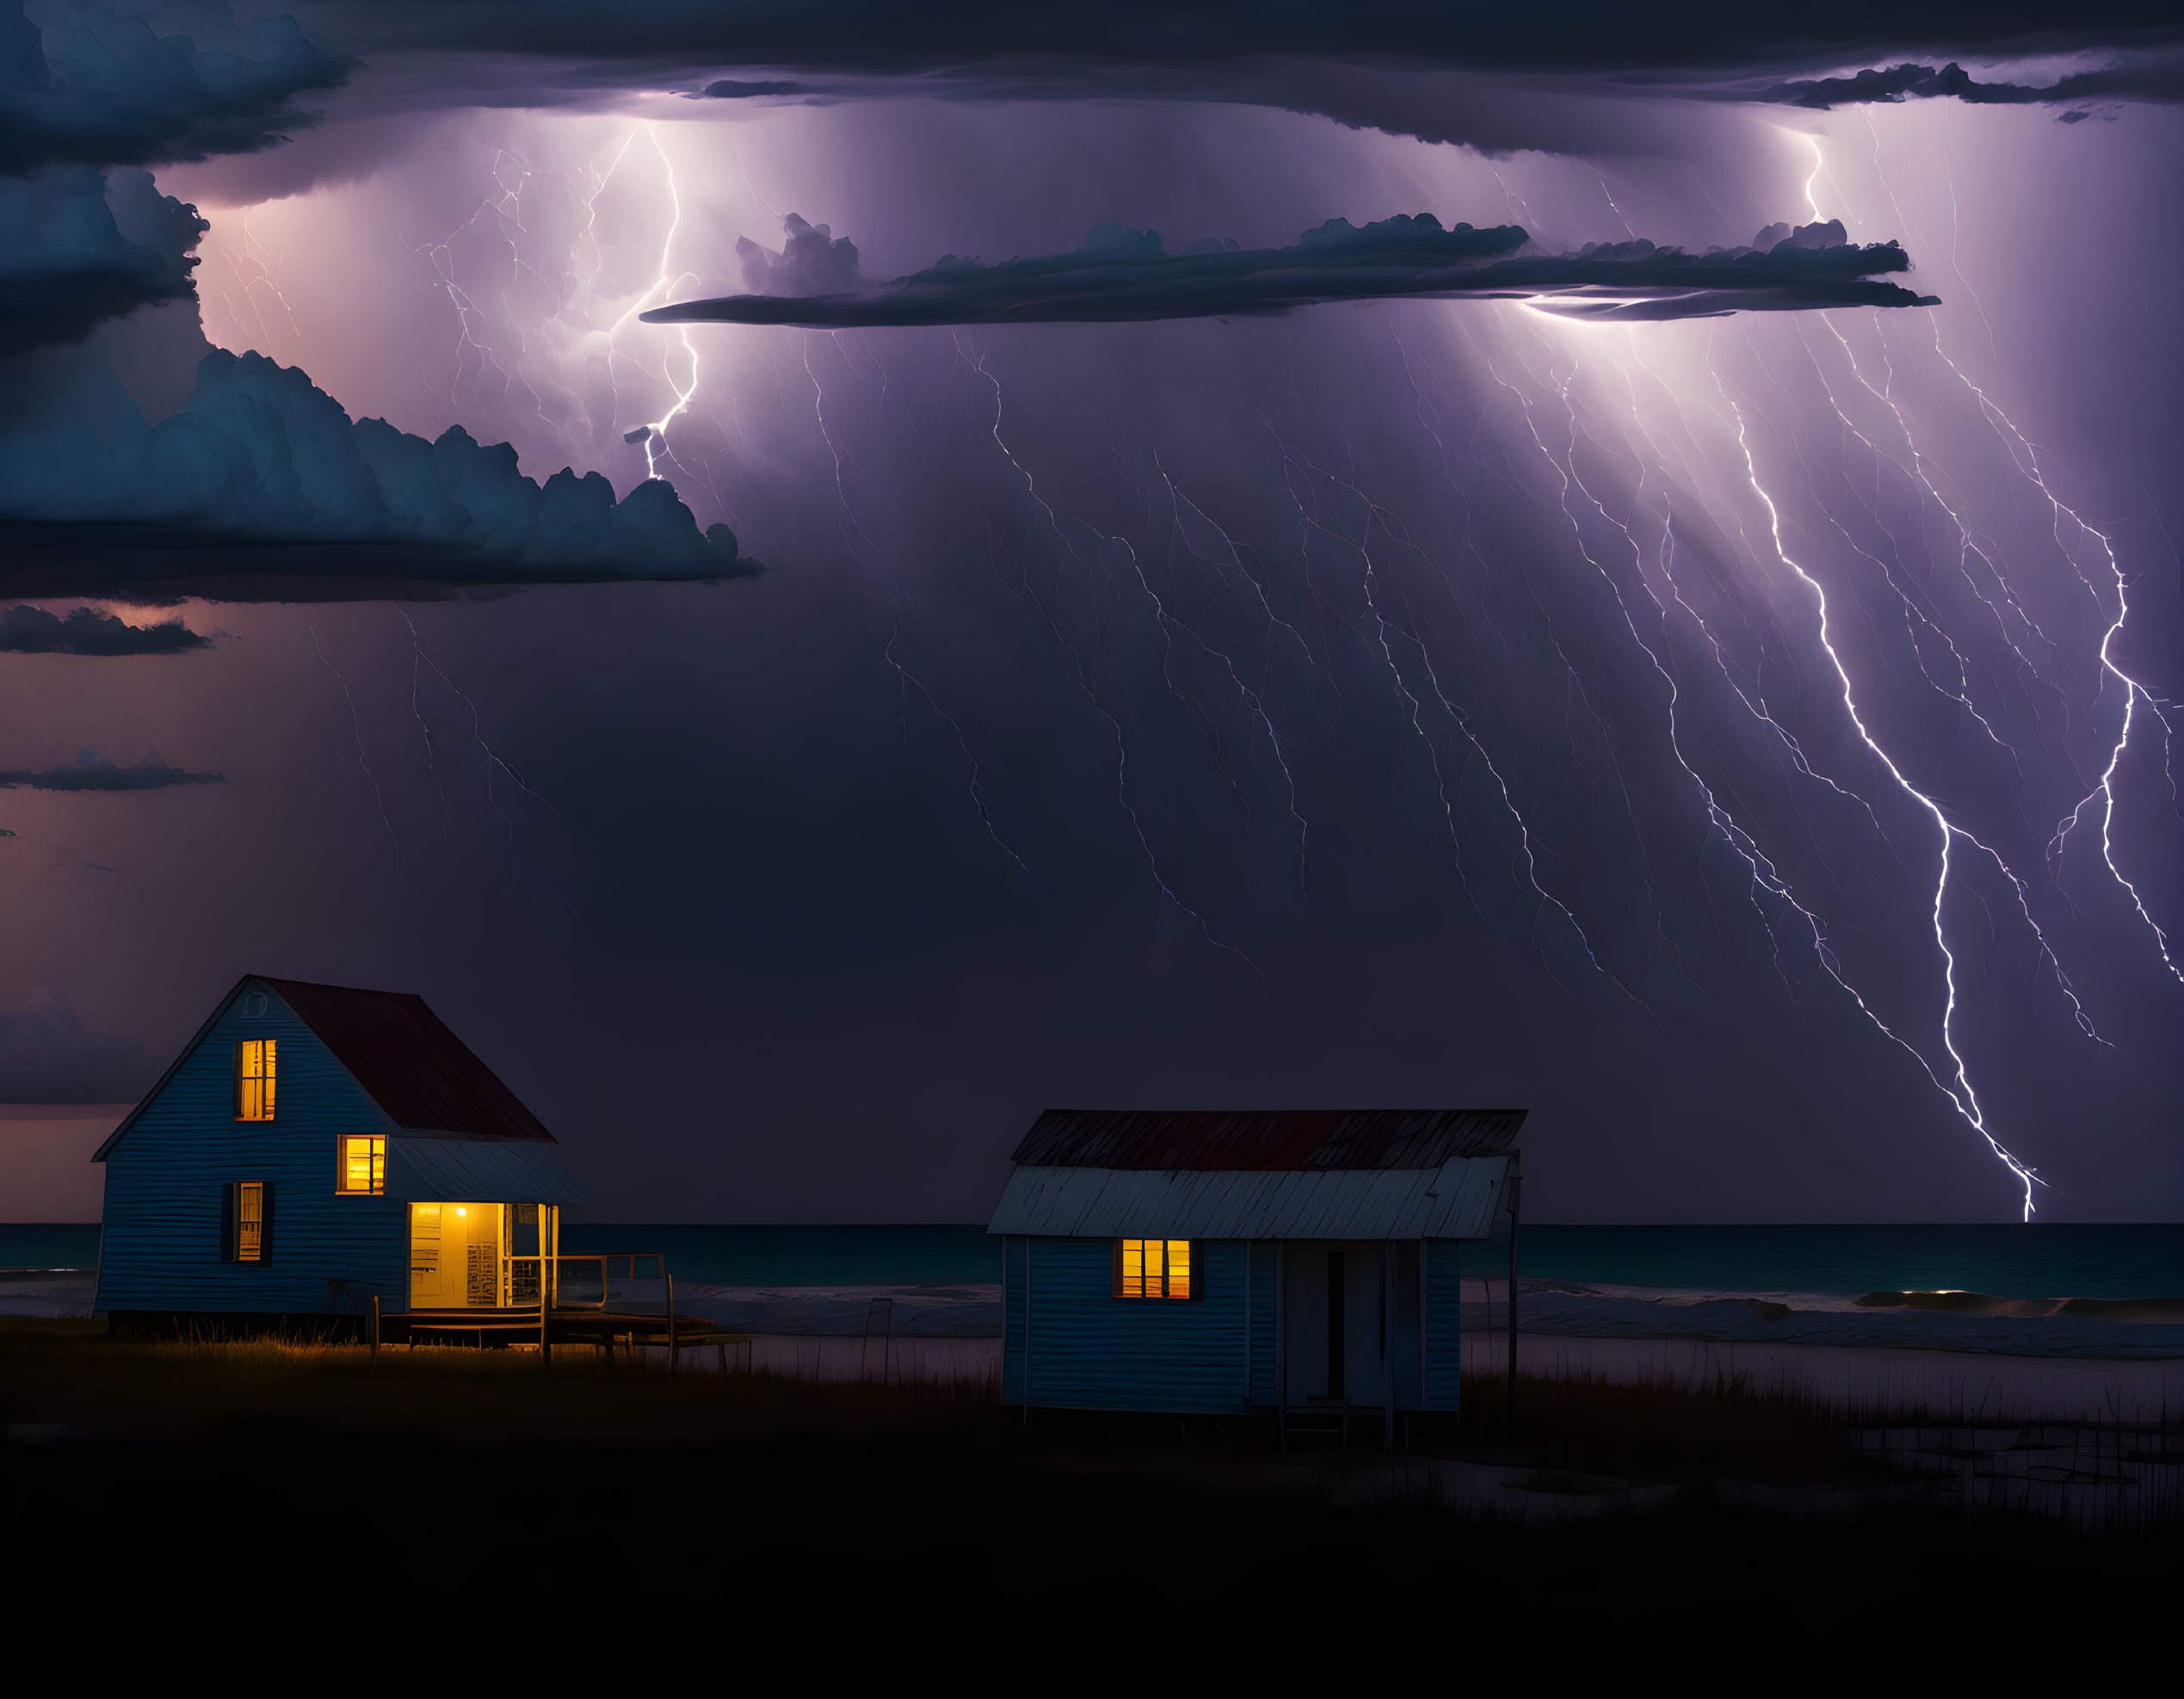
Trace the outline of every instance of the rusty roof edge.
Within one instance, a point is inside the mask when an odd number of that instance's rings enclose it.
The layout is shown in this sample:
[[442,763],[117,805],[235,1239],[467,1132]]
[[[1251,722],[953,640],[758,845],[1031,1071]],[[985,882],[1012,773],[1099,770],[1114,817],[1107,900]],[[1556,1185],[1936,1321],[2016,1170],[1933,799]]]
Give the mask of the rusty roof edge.
[[[1110,1167],[1120,1171],[1247,1171],[1233,1162],[1189,1162],[1192,1149],[1218,1144],[1222,1156],[1243,1156],[1242,1144],[1288,1144],[1291,1161],[1257,1164],[1250,1171],[1305,1171],[1428,1167],[1458,1155],[1504,1155],[1519,1145],[1529,1111],[1524,1109],[1261,1109],[1212,1110],[1051,1109],[1042,1110],[1011,1154],[1013,1162],[1051,1167]],[[1388,1156],[1422,1147],[1439,1150],[1436,1160],[1420,1164],[1388,1163]],[[1111,1160],[1149,1140],[1156,1147],[1142,1163]],[[1372,1158],[1361,1162],[1323,1159],[1369,1148]],[[1298,1136],[1322,1135],[1307,1146]]]
[[1431,1168],[1269,1171],[1158,1170],[1021,1165],[1012,1177],[988,1224],[989,1234],[1095,1239],[1135,1233],[1211,1239],[1478,1239],[1490,1236],[1515,1158],[1505,1153],[1453,1158]]

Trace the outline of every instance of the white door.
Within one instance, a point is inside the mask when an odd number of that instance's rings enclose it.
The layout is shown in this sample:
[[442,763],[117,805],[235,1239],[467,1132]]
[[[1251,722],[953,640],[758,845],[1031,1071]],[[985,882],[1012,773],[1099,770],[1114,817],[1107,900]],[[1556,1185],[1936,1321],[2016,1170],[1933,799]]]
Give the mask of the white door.
[[503,1207],[497,1204],[437,1202],[410,1205],[410,1301],[412,1308],[497,1308],[501,1301]]
[[1293,1407],[1323,1401],[1379,1406],[1385,1398],[1383,1272],[1384,1247],[1377,1242],[1289,1243],[1284,1253],[1287,1401]]

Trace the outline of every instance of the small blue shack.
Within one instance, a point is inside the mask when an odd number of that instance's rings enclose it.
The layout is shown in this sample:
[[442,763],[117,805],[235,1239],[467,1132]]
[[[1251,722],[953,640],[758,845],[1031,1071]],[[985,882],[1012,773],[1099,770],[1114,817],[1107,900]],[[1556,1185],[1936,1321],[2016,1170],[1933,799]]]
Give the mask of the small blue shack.
[[583,1195],[555,1155],[553,1135],[417,996],[247,975],[227,994],[160,1080],[94,1154],[105,1165],[103,1229],[96,1305],[121,1332],[163,1331],[188,1318],[240,1321],[364,1315],[368,1307],[414,1316],[539,1309],[555,1277],[559,1208]]
[[1498,1219],[1515,1220],[1522,1110],[1184,1113],[1047,1110],[1015,1151],[1015,1169],[988,1228],[1003,1239],[1003,1400],[1010,1405],[1150,1412],[1383,1416],[1391,1433],[1397,1412],[1457,1411],[1461,1376],[1459,1242],[1490,1238]]

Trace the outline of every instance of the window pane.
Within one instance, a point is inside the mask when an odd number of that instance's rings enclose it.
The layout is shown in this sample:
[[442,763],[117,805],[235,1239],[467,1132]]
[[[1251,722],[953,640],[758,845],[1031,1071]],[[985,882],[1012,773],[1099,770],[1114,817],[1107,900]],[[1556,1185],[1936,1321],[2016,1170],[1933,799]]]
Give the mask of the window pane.
[[236,1118],[250,1121],[268,1121],[274,1119],[276,1056],[276,1041],[239,1041],[236,1047]]
[[262,1220],[262,1183],[239,1183],[237,1188],[237,1260],[254,1263],[261,1257]]
[[1144,1294],[1144,1241],[1126,1239],[1122,1243],[1122,1295],[1128,1297],[1142,1297]]
[[1168,1258],[1167,1296],[1172,1299],[1188,1299],[1191,1293],[1190,1242],[1186,1240],[1167,1241]]

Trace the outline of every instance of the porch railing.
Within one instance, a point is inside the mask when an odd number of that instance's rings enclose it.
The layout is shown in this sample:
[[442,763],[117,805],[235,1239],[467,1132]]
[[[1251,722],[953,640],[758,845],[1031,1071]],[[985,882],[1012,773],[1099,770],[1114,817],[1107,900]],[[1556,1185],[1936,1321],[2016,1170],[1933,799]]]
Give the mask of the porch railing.
[[[557,1257],[524,1256],[509,1257],[509,1302],[513,1307],[533,1307],[540,1305],[542,1279],[552,1264],[551,1308],[564,1310],[607,1310],[611,1307],[638,1313],[666,1309],[669,1301],[665,1257],[663,1252],[608,1251],[562,1254]],[[632,1289],[641,1285],[651,1289],[640,1294]],[[650,1264],[651,1272],[639,1272],[642,1264]]]

